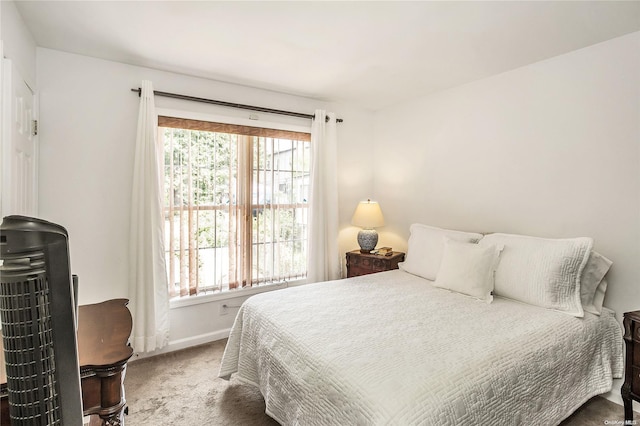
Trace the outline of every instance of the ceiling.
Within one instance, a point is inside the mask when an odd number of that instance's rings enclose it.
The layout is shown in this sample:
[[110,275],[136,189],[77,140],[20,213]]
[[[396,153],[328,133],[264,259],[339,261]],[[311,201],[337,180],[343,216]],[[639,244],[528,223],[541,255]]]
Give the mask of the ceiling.
[[550,1],[513,1],[355,2],[145,1],[16,1],[16,6],[39,46],[136,65],[325,100],[350,102],[372,110],[499,73],[640,30],[640,1]]

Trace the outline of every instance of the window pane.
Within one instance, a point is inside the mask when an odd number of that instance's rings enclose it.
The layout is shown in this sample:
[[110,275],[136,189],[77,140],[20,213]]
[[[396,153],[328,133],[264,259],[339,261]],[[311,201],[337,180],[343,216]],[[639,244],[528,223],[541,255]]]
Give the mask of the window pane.
[[159,127],[159,136],[164,146],[165,226],[167,261],[171,295],[190,295],[210,291],[225,291],[238,286],[267,283],[306,276],[306,227],[309,171],[309,143],[268,136],[252,136],[204,130],[222,128],[213,123],[208,126],[199,126],[197,121],[189,121],[189,129],[170,127]]

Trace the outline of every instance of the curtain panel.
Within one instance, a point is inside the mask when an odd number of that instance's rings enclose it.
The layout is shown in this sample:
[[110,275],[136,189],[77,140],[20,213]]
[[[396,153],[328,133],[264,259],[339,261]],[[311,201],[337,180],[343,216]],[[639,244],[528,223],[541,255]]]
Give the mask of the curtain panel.
[[337,146],[336,117],[334,113],[328,113],[323,110],[316,110],[312,126],[311,139],[312,156],[311,161],[311,175],[309,217],[308,262],[307,276],[309,282],[316,282],[337,279],[341,278],[341,261],[338,249],[338,194],[337,171]]
[[130,225],[129,304],[133,319],[132,344],[135,352],[149,352],[163,347],[168,343],[169,323],[169,307],[163,231],[163,220],[162,199],[163,193],[161,159],[162,151],[157,145],[157,116],[155,111],[153,87],[150,81],[142,81],[136,143],[132,191]]

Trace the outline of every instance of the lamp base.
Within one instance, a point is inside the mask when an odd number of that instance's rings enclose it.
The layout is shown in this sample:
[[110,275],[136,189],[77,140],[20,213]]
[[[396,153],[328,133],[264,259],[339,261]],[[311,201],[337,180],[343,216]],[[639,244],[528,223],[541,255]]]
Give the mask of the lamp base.
[[360,253],[369,253],[375,248],[378,241],[378,235],[375,229],[363,229],[359,231],[357,236],[357,240],[360,247]]

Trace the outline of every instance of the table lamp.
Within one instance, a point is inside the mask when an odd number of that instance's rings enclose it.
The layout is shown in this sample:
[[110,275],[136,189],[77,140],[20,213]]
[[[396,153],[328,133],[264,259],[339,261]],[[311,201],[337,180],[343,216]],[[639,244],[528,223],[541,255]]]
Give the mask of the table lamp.
[[368,253],[375,248],[378,241],[378,235],[374,228],[377,227],[384,226],[384,218],[379,204],[368,199],[359,203],[353,215],[351,223],[362,228],[359,232],[357,238],[362,253]]

